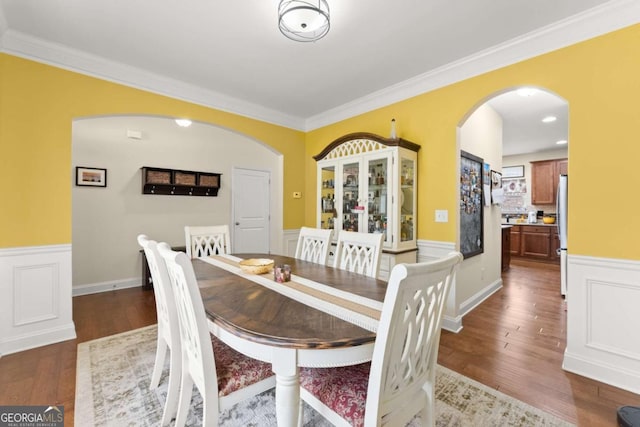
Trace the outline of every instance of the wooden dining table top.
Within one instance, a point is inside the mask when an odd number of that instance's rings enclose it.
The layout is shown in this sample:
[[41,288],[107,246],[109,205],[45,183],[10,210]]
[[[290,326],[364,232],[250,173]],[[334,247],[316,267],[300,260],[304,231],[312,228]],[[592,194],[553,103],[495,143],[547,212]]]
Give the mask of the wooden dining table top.
[[[302,349],[326,349],[340,347],[356,346],[374,342],[376,334],[355,324],[319,310],[248,279],[199,259],[192,261],[207,316],[218,326],[243,339],[272,346]],[[275,265],[286,264],[290,265],[292,274],[347,292],[379,302],[383,302],[386,289],[386,282],[351,272],[289,257],[270,254],[235,254],[240,258],[267,258],[275,260]]]

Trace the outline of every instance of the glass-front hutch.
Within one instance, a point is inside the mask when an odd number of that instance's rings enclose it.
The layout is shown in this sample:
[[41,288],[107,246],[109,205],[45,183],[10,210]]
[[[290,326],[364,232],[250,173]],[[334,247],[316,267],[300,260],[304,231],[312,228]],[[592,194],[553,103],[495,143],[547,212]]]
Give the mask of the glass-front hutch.
[[339,230],[384,234],[383,253],[380,270],[380,277],[386,279],[391,268],[398,262],[415,262],[417,253],[416,238],[416,202],[417,152],[421,146],[400,138],[390,139],[367,133],[355,133],[340,138],[328,145],[321,153],[314,157],[317,161],[318,177],[318,227],[335,229],[334,238],[337,240]]

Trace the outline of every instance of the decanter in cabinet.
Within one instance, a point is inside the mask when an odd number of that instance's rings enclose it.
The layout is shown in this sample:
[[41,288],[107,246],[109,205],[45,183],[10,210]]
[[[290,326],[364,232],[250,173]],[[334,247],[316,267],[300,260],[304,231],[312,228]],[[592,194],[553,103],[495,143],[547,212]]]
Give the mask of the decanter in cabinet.
[[319,195],[317,222],[320,228],[336,229],[333,237],[337,239],[339,230],[384,234],[383,257],[380,270],[383,279],[396,262],[416,262],[416,200],[417,152],[421,146],[401,138],[391,139],[368,133],[353,133],[340,138],[328,145],[321,153],[313,158],[317,160]]

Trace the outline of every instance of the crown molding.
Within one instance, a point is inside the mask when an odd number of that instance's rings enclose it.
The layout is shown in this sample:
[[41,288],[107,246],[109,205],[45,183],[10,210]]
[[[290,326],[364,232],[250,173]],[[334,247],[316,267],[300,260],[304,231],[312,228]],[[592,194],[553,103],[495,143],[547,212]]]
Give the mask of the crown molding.
[[304,131],[304,118],[292,116],[267,108],[158,74],[107,59],[9,29],[2,37],[0,46],[5,53],[79,73],[165,96],[274,124],[298,130]]
[[553,24],[510,40],[394,85],[388,87],[306,119],[305,131],[311,131],[421,94],[555,50],[629,26],[640,22],[640,2],[636,0],[614,0]]
[[0,51],[46,64],[169,97],[301,131],[311,131],[454,83],[592,38],[640,22],[640,2],[636,0],[612,0],[602,5],[553,24],[404,81],[306,119],[294,116],[173,79],[33,37],[8,29],[2,8],[0,6]]

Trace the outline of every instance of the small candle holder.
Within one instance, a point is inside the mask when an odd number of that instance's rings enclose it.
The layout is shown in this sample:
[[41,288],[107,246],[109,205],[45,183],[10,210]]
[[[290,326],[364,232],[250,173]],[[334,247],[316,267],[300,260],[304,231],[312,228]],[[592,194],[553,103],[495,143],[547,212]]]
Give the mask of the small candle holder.
[[284,264],[280,265],[277,265],[274,269],[274,280],[279,283],[282,283],[287,282],[291,280],[291,269],[290,265]]

